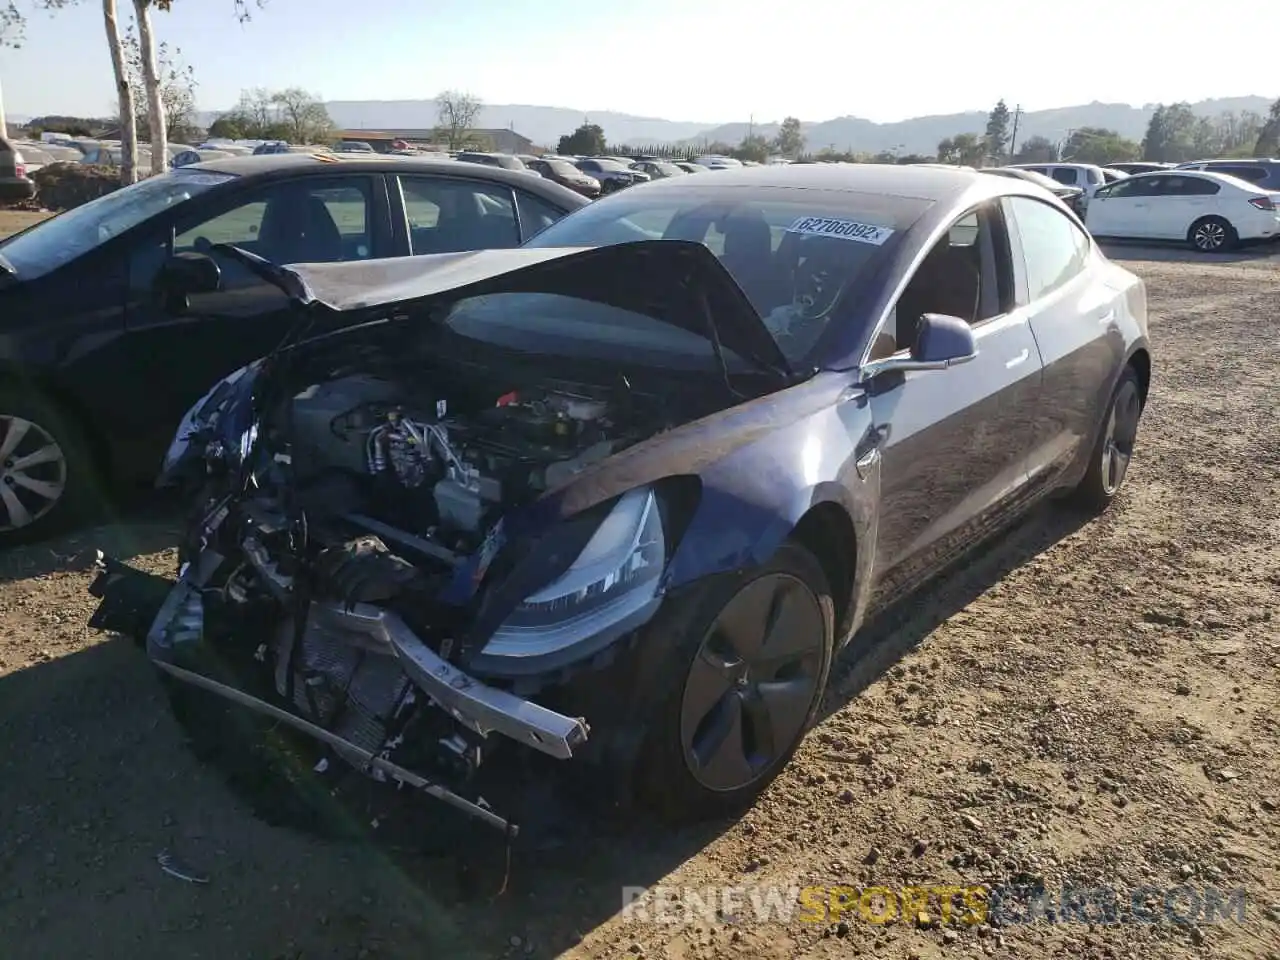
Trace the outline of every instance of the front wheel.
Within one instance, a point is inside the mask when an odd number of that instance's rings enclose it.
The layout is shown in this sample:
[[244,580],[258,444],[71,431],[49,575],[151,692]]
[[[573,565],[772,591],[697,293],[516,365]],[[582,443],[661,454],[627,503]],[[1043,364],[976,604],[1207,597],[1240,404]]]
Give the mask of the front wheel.
[[1137,374],[1132,367],[1127,366],[1114,391],[1105,416],[1103,429],[1093,450],[1088,468],[1074,495],[1076,502],[1089,509],[1100,511],[1108,507],[1117,495],[1127,475],[1127,469],[1133,455],[1142,409],[1140,390]]
[[27,390],[0,387],[0,548],[40,539],[56,530],[58,526],[83,512],[94,482],[94,466],[77,421],[62,409]]
[[663,686],[645,725],[647,732],[637,767],[639,791],[647,804],[668,820],[687,821],[731,814],[750,804],[785,766],[817,714],[833,656],[834,617],[830,586],[820,564],[804,546],[787,542],[769,563],[740,581],[708,588],[703,595],[692,598],[692,615],[682,623],[682,635],[658,681]]
[[1200,252],[1209,253],[1221,252],[1233,249],[1238,243],[1238,236],[1233,226],[1224,218],[1212,216],[1202,218],[1194,223],[1188,231],[1188,241],[1192,248]]

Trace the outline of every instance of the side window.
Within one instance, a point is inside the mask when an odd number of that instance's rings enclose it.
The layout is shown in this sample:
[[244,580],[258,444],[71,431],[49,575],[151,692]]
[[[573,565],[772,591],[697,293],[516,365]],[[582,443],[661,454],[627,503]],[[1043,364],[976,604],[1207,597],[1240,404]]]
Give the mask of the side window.
[[1051,175],[1054,180],[1065,185],[1075,186],[1078,183],[1077,170],[1073,168],[1058,167],[1053,169]]
[[400,184],[409,231],[411,254],[420,255],[518,246],[520,242],[512,190],[497,185],[459,179],[423,177],[400,177]]
[[1058,290],[1081,272],[1086,264],[1090,245],[1088,238],[1070,219],[1051,206],[1029,198],[1011,196],[1004,201],[1009,217],[1014,223],[1021,245],[1025,267],[1028,299],[1033,302]]
[[238,205],[195,224],[179,224],[173,245],[174,252],[201,251],[216,243],[233,243],[278,264],[359,260],[372,257],[370,182],[365,176],[340,178],[306,179],[272,185],[243,196]]
[[1212,172],[1236,177],[1252,183],[1259,183],[1266,179],[1268,172],[1266,168],[1259,166],[1224,166],[1213,167]]
[[521,239],[526,240],[539,233],[564,215],[562,211],[543,200],[523,191],[517,191],[516,196],[520,219]]
[[1208,196],[1217,194],[1220,189],[1220,185],[1204,178],[1187,176],[1169,178],[1173,183],[1172,192],[1180,196]]
[[926,312],[958,317],[974,325],[1002,314],[1011,304],[1012,274],[1007,236],[998,207],[991,205],[968,212],[956,220],[920,263],[894,308],[894,320],[878,335],[869,359],[881,359],[914,344],[920,319]]
[[582,171],[592,173],[601,171],[598,162],[588,160],[580,162],[579,167]]

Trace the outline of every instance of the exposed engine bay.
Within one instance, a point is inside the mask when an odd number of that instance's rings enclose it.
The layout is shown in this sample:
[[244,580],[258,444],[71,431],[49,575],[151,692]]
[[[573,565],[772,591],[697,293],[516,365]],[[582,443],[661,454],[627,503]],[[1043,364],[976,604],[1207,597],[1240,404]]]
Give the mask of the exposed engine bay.
[[[329,745],[335,756],[373,776],[414,785],[503,828],[511,826],[468,796],[468,785],[491,750],[510,740],[557,759],[567,759],[588,738],[586,722],[525,699],[543,688],[539,680],[487,684],[468,674],[464,636],[484,598],[484,575],[503,545],[502,518],[614,453],[671,425],[659,398],[636,391],[623,377],[615,388],[541,379],[532,386],[488,387],[483,372],[457,365],[440,388],[400,372],[379,375],[347,372],[316,381],[265,407],[242,442],[241,458],[227,458],[225,443],[207,442],[209,481],[201,508],[187,531],[182,576],[145,632],[148,651],[162,671],[282,721]],[[114,579],[134,573],[121,564],[106,560],[95,591],[106,598]],[[105,598],[96,625],[112,629],[112,613]],[[214,680],[232,666],[234,681]]]
[[587,467],[643,437],[645,430],[606,391],[582,385],[554,383],[534,390],[505,390],[477,408],[454,410],[446,398],[419,394],[388,380],[354,375],[308,387],[292,399],[291,457],[301,493],[338,471],[357,481],[366,509],[344,511],[395,526],[456,553],[466,553],[480,546],[484,530],[502,511],[560,485]]

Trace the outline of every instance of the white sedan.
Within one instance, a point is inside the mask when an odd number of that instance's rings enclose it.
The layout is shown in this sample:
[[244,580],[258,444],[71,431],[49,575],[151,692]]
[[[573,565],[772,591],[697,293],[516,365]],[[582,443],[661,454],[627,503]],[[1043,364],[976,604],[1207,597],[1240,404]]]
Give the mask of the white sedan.
[[1136,175],[1098,189],[1088,206],[1085,224],[1095,236],[1139,239],[1184,241],[1203,253],[1230,249],[1240,241],[1280,238],[1280,197],[1235,177],[1204,171],[1177,170]]

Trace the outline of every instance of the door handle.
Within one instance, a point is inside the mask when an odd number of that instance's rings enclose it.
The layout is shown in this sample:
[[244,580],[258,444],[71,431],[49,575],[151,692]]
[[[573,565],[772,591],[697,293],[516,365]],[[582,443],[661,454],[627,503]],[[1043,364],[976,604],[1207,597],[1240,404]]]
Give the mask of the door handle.
[[1011,369],[1026,361],[1029,357],[1030,353],[1029,348],[1024,348],[1022,352],[1017,356],[1007,361],[1005,365],[1007,369]]

